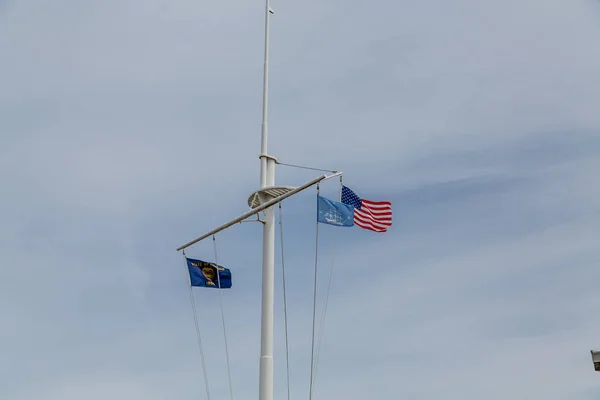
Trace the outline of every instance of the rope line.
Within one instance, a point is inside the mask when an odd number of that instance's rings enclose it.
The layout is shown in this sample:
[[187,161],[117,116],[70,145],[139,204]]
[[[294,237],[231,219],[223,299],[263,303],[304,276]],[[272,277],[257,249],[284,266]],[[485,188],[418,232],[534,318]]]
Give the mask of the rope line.
[[285,270],[284,251],[283,228],[283,223],[282,206],[280,201],[279,206],[279,218],[281,246],[281,258],[282,272],[283,294],[283,298],[284,306],[283,304],[284,313],[285,335],[286,361],[287,384],[287,388],[288,400],[290,400],[290,383],[289,360],[288,333],[287,307],[286,290]]
[[222,291],[220,283],[219,265],[218,263],[216,241],[214,234],[213,236],[213,243],[215,259],[215,263],[217,266],[217,281],[219,294],[221,314],[222,318],[222,324],[224,337],[226,356],[227,364],[227,368],[229,383],[230,396],[231,400],[233,400],[233,394],[231,374],[228,347],[226,329],[224,313],[223,298]]
[[[317,371],[319,360],[320,352],[323,340],[323,335],[328,303],[331,287],[334,266],[337,253],[337,236],[334,236],[333,243],[333,252],[331,262],[327,287],[326,296],[324,307],[321,320],[320,329],[315,360],[314,370],[315,376],[313,382],[313,388],[316,381]],[[340,180],[339,201],[341,202],[343,183],[342,176],[340,176]]]
[[[310,381],[309,392],[309,400],[312,400],[313,386],[314,362],[315,333],[316,306],[317,288],[318,257],[319,228],[319,223],[317,219],[316,225],[315,258],[314,278],[313,299],[313,307],[312,330],[311,359]],[[317,210],[318,208],[319,185],[317,182]]]
[[[189,272],[186,267],[186,272],[188,279],[188,283],[190,300],[192,308],[195,326],[197,338],[198,345],[201,358],[202,367],[204,378],[207,397],[208,400],[211,400],[207,371],[204,351],[200,332],[196,309],[193,294],[191,282],[191,278],[189,276]],[[183,255],[186,260],[186,265],[187,267],[187,259],[184,250]]]
[[333,273],[335,262],[337,243],[337,236],[334,236],[333,251],[328,281],[325,301],[324,308],[322,314],[319,334],[316,353],[315,362],[315,376],[313,382],[313,387],[316,380],[318,363],[323,340],[323,335],[328,303],[330,292]]
[[279,162],[276,163],[279,165],[293,167],[303,169],[318,171],[325,172],[336,173],[339,171],[333,170],[323,169],[310,167],[292,164],[288,164]]

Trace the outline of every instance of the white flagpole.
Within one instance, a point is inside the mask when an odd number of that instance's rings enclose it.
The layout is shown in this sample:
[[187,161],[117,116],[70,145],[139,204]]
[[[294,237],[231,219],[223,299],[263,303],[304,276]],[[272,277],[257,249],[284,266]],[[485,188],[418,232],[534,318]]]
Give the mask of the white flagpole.
[[275,186],[275,166],[278,160],[267,153],[268,80],[269,38],[269,23],[270,15],[274,13],[270,7],[270,1],[266,0],[265,15],[265,39],[262,126],[261,132],[260,175],[260,185],[261,189],[253,193],[247,201],[252,210],[214,229],[200,237],[181,246],[176,250],[180,251],[257,213],[264,212],[263,226],[262,261],[262,293],[261,316],[261,342],[259,372],[259,400],[273,400],[274,378],[273,348],[274,338],[274,251],[275,244],[274,225],[274,205],[291,196],[321,181],[342,175],[342,172],[332,171],[332,175],[323,175],[295,188],[287,186]]
[[[273,359],[274,325],[274,245],[275,238],[274,233],[274,210],[272,206],[264,210],[263,239],[262,284],[261,329],[261,343],[259,373],[259,400],[273,400],[274,364]],[[267,154],[267,144],[268,128],[267,124],[268,108],[268,75],[269,39],[270,1],[266,0],[265,13],[265,37],[264,60],[263,101],[261,143],[261,152],[260,157],[261,165],[260,180],[262,188],[275,185],[275,169],[276,159]]]
[[[267,150],[268,140],[268,128],[267,124],[268,114],[268,76],[269,70],[268,66],[269,52],[269,31],[270,1],[266,0],[265,23],[264,65],[263,88],[262,115],[261,146],[261,173],[260,177],[261,187],[272,186],[275,182],[269,182],[268,174],[270,169],[268,163],[269,158]],[[274,177],[274,164],[273,166],[273,179]]]

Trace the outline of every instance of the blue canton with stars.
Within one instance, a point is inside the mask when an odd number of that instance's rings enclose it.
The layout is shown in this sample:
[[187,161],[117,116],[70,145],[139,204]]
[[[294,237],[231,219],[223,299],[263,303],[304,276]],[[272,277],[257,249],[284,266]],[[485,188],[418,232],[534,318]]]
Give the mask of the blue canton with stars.
[[348,204],[352,205],[356,209],[360,210],[362,205],[362,201],[353,191],[348,188],[344,186],[342,186],[342,194],[341,199],[342,203]]

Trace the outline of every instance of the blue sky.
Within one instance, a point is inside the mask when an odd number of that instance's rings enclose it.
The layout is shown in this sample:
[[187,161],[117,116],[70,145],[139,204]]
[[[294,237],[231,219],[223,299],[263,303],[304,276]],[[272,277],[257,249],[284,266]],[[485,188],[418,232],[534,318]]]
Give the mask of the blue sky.
[[[598,399],[600,376],[593,371],[589,350],[600,346],[599,296],[600,150],[600,57],[596,49],[600,26],[600,5],[592,0],[480,0],[280,2],[273,0],[269,151],[283,162],[345,171],[344,182],[364,198],[393,202],[394,225],[387,234],[320,226],[320,275],[324,280],[335,265],[315,388],[315,399],[409,398],[414,399]],[[198,0],[15,1],[0,1],[0,179],[4,190],[0,203],[0,314],[0,398],[5,399],[197,399],[206,396],[182,260],[174,248],[247,210],[246,199],[259,184],[259,166],[264,3],[233,0],[225,3]],[[216,236],[219,262],[233,269],[234,288],[223,293],[235,400],[257,399],[260,307],[260,225],[243,223]],[[292,398],[308,395],[315,225],[315,189],[283,202],[284,232],[289,306]],[[228,396],[218,292],[198,289],[195,293],[207,355],[211,393],[215,399]],[[276,333],[276,397],[286,396],[280,265],[277,246]],[[314,172],[279,167],[276,183],[296,185],[315,177]],[[211,241],[189,248],[189,256],[213,259]],[[331,181],[323,184],[322,192],[333,197],[338,187]]]

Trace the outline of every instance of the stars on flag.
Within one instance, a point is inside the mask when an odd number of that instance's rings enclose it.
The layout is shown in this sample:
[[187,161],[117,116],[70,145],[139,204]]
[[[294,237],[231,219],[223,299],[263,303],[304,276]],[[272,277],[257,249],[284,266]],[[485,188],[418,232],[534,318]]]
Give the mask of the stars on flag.
[[348,204],[354,206],[354,223],[359,227],[377,232],[386,232],[388,227],[392,226],[392,217],[391,202],[387,201],[374,201],[362,199],[346,186],[342,186],[342,194],[341,199],[342,203]]

